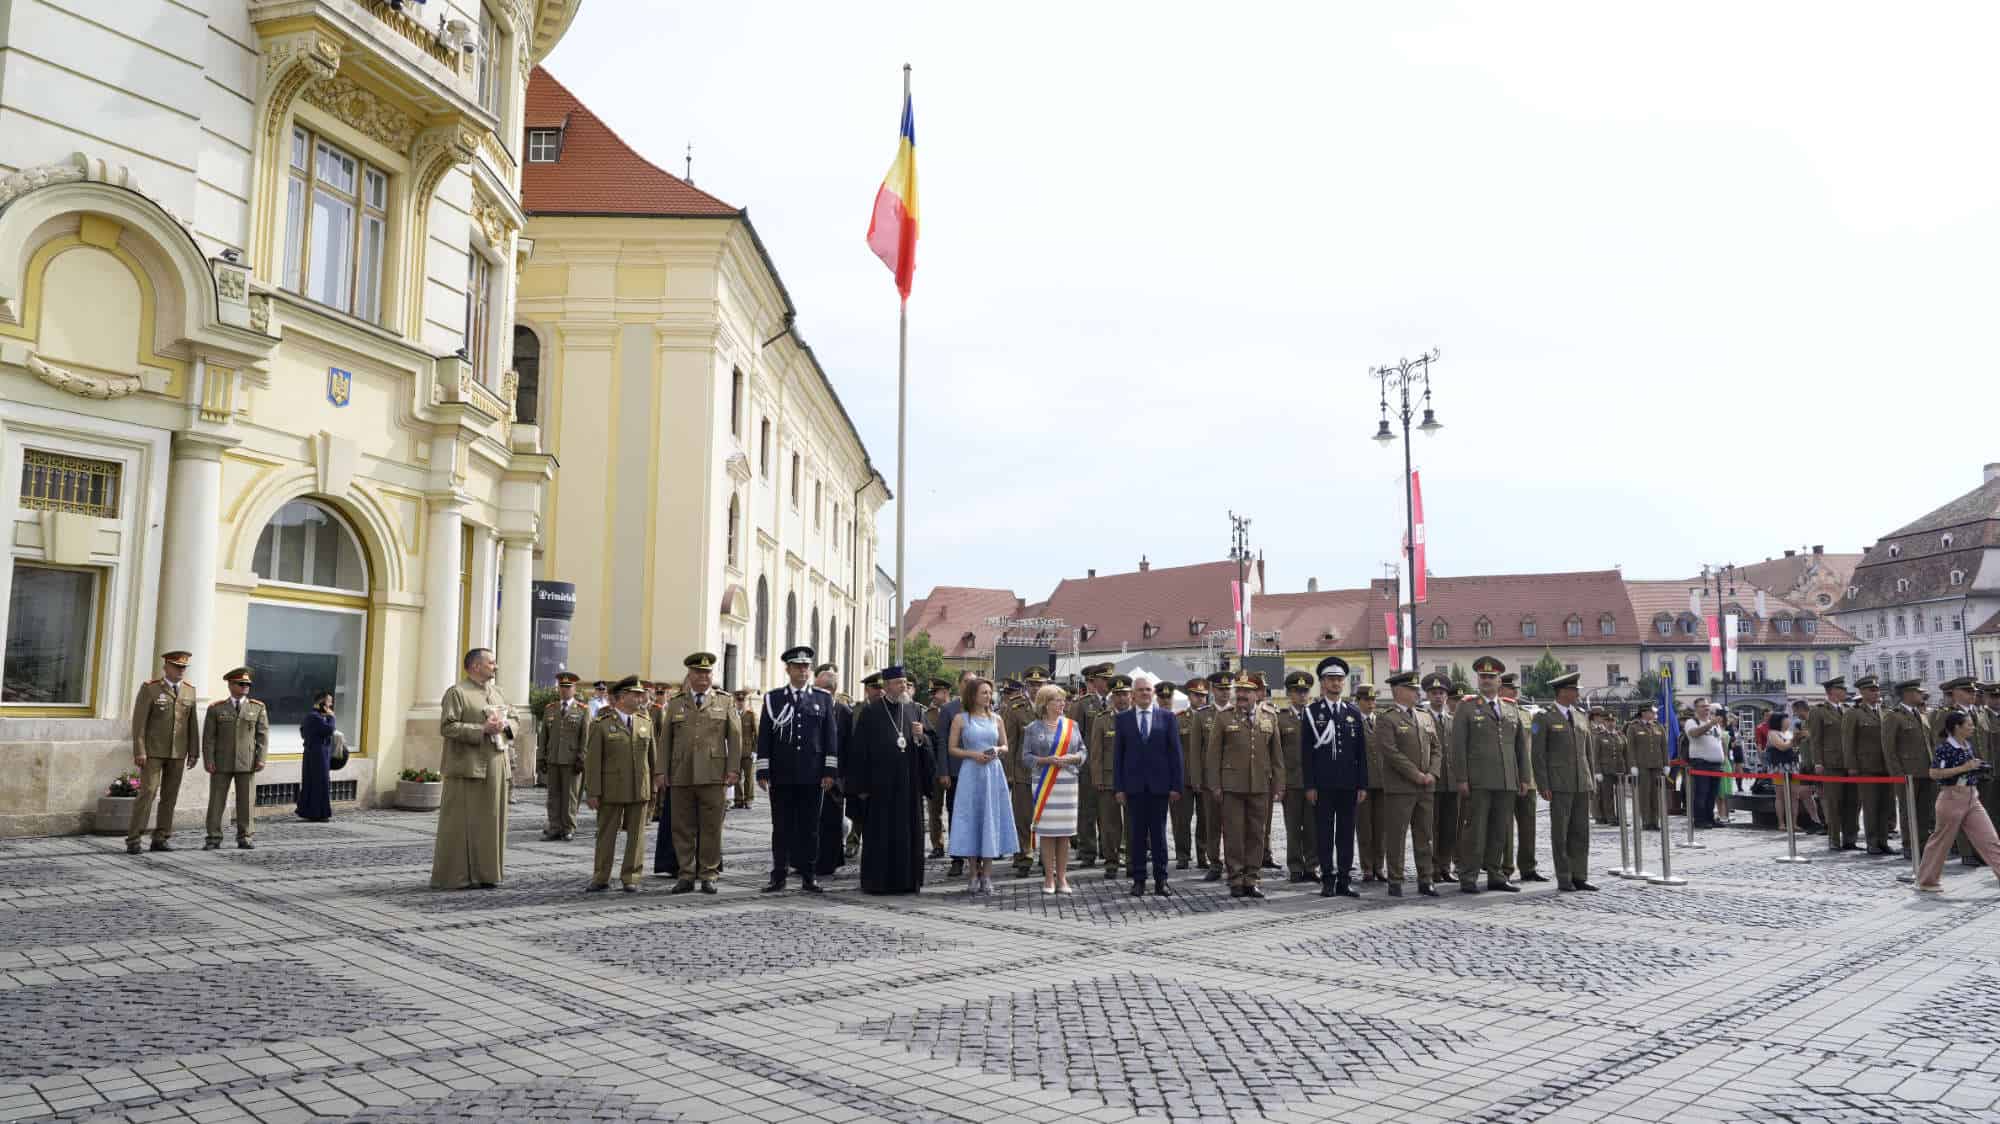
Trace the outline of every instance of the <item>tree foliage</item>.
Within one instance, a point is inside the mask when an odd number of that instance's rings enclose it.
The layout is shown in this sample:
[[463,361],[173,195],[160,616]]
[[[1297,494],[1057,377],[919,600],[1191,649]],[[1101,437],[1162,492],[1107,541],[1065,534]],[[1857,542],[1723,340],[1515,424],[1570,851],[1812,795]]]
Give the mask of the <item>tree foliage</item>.
[[1553,692],[1548,685],[1550,680],[1564,674],[1566,670],[1562,662],[1555,657],[1551,648],[1545,646],[1544,652],[1536,662],[1523,673],[1521,686],[1524,694],[1532,698],[1550,698]]
[[926,630],[906,640],[904,648],[904,666],[912,684],[927,684],[932,678],[946,678],[945,656],[943,650],[934,644]]

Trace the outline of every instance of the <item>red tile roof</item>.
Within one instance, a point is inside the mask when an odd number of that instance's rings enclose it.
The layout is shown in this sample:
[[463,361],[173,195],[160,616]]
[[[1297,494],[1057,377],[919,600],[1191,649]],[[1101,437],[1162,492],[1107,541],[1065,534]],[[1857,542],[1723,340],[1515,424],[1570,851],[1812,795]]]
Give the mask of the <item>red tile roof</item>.
[[[1418,607],[1416,625],[1420,652],[1425,646],[1457,648],[1562,647],[1638,644],[1640,636],[1619,570],[1428,578],[1427,603]],[[1386,648],[1382,617],[1393,608],[1395,582],[1387,580],[1371,582],[1371,600],[1366,616],[1371,648]],[[1445,640],[1432,640],[1431,623],[1443,618],[1449,634]],[[1581,636],[1570,636],[1566,624],[1573,615],[1581,621]],[[1532,618],[1535,624],[1534,637],[1523,636],[1523,621]],[[1614,627],[1609,635],[1602,631],[1600,621],[1608,613]],[[1490,635],[1481,637],[1478,626],[1482,618],[1491,624]]]
[[[1232,560],[1175,567],[1156,567],[1125,573],[1062,580],[1036,615],[1062,619],[1071,627],[1088,626],[1094,631],[1080,645],[1081,651],[1092,652],[1201,646],[1202,640],[1190,631],[1190,621],[1203,622],[1202,632],[1232,627],[1234,606],[1229,584],[1238,578],[1238,565]],[[1257,630],[1265,628],[1260,621],[1252,623]],[[1157,629],[1147,636],[1147,624]]]
[[1253,632],[1277,631],[1284,647],[1290,650],[1366,649],[1370,637],[1365,624],[1372,596],[1371,589],[1361,588],[1301,593],[1265,594],[1253,598]]
[[905,605],[903,628],[906,640],[920,633],[928,633],[930,640],[949,656],[964,657],[992,651],[998,631],[984,623],[990,617],[1021,617],[1025,615],[1023,602],[1011,590],[970,587],[939,586],[928,596]]
[[742,211],[648,162],[614,133],[611,128],[539,65],[531,74],[524,117],[527,128],[561,128],[563,133],[557,162],[524,164],[522,183],[522,206],[529,215],[618,215],[684,217],[737,217]]
[[[1706,649],[1709,641],[1705,623],[1698,619],[1692,636],[1681,631],[1680,620],[1689,613],[1689,589],[1700,586],[1700,578],[1678,581],[1630,581],[1625,584],[1642,634],[1641,643],[1649,647],[1680,647]],[[1737,596],[1727,602],[1725,611],[1738,611],[1752,622],[1753,632],[1739,635],[1739,646],[1813,647],[1854,645],[1856,639],[1828,617],[1818,617],[1814,634],[1804,634],[1795,623],[1791,634],[1777,633],[1774,623],[1779,617],[1812,619],[1814,611],[1766,591],[1766,620],[1755,618],[1756,588],[1738,580]],[[1664,614],[1671,622],[1671,636],[1659,636],[1655,621]]]

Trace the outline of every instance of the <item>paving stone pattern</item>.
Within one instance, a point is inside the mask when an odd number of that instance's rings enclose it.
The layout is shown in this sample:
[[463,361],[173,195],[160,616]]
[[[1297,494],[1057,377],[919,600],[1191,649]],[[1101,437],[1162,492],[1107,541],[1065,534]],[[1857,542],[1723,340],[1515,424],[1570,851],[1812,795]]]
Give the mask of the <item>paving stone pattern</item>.
[[[1988,872],[1946,868],[1947,895],[1919,898],[1895,880],[1906,866],[1847,854],[1782,867],[1783,838],[1738,827],[1704,834],[1707,850],[1674,855],[1690,886],[1666,889],[1600,875],[1600,894],[1559,894],[1543,883],[1511,895],[1321,899],[1314,888],[1267,878],[1264,903],[1235,899],[1195,871],[1173,871],[1170,898],[1128,897],[1128,881],[1074,870],[1075,896],[1049,897],[1001,864],[996,895],[968,896],[937,859],[921,896],[861,895],[851,862],[818,895],[757,893],[769,863],[768,804],[727,815],[721,894],[668,895],[670,881],[648,876],[640,894],[586,894],[594,816],[582,813],[574,842],[540,842],[542,791],[524,788],[511,809],[506,883],[493,891],[431,892],[425,887],[435,816],[382,810],[314,826],[281,816],[260,825],[257,851],[125,856],[116,837],[0,840],[0,1118],[142,1122],[717,1120],[819,1121],[1272,1119],[1377,1122],[1595,1120],[2000,1121],[1999,898]],[[1616,861],[1616,833],[1596,829],[1595,866]]]

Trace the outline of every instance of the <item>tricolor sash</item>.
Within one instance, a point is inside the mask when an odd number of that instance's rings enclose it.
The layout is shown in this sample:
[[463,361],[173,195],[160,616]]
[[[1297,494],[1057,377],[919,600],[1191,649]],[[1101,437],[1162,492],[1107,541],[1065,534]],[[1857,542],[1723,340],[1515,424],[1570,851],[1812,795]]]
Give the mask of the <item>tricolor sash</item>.
[[[1033,821],[1038,822],[1055,787],[1062,767],[1057,764],[1050,764],[1038,783],[1038,791],[1034,806]],[[1054,733],[1054,751],[1052,757],[1059,760],[1070,755],[1070,750],[1074,747],[1076,738],[1076,723],[1066,718],[1060,718]]]

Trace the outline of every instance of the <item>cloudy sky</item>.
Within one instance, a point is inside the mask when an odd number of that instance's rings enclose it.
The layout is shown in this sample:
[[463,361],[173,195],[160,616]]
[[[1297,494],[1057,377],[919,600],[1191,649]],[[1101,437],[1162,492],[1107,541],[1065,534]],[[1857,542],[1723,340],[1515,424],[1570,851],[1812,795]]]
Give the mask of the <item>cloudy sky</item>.
[[[1431,570],[1445,574],[1623,567],[1633,577],[1683,577],[1705,561],[1752,561],[1809,543],[1850,551],[1972,486],[2000,450],[1990,405],[2000,250],[2000,151],[1992,137],[2000,8],[1989,5],[1579,4],[716,4],[592,0],[547,65],[638,148],[674,171],[692,141],[696,183],[749,211],[800,308],[800,320],[886,478],[895,483],[896,294],[863,241],[873,194],[893,154],[903,62],[913,63],[923,226],[912,302],[908,582],[912,597],[937,584],[1001,585],[1038,599],[1061,577],[1225,557],[1231,509],[1248,515],[1274,591],[1359,584],[1381,573],[1402,532],[1401,451],[1370,442],[1379,411],[1370,367],[1440,347],[1433,390],[1443,431],[1415,446],[1426,485]],[[894,506],[882,511],[883,566],[893,572]]]

